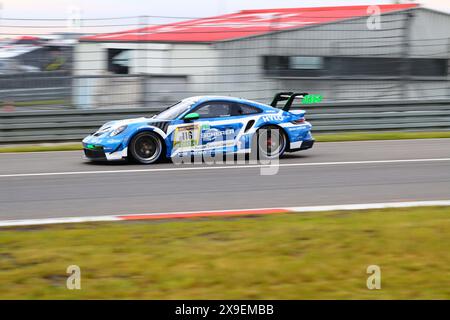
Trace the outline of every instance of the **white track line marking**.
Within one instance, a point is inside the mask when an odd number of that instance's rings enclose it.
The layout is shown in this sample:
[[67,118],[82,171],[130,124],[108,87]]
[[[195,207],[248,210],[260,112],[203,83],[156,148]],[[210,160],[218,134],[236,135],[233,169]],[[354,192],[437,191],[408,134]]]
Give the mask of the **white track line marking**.
[[450,158],[430,158],[428,159],[408,159],[386,160],[349,161],[335,162],[296,163],[282,163],[271,165],[239,165],[217,166],[185,167],[162,168],[146,169],[134,169],[112,170],[82,171],[52,172],[30,173],[2,174],[1,173],[0,178],[24,177],[47,176],[79,175],[108,174],[138,173],[153,172],[187,171],[198,170],[211,170],[234,169],[246,169],[259,168],[280,167],[315,166],[351,165],[354,164],[378,164],[401,163],[432,162],[445,162],[450,161]]
[[421,206],[450,206],[450,200],[437,200],[433,201],[420,201],[398,202],[378,203],[356,204],[332,205],[316,206],[292,207],[288,208],[296,212],[315,212],[324,211],[347,210],[363,210],[372,209],[395,208],[420,207]]
[[104,215],[106,216],[97,216],[75,217],[48,218],[40,219],[30,219],[12,220],[8,220],[0,221],[0,227],[17,226],[40,225],[56,224],[71,223],[96,222],[120,221],[121,219],[115,216],[110,216]]
[[303,212],[319,212],[341,210],[365,210],[370,209],[393,208],[421,207],[426,206],[450,206],[450,200],[437,200],[433,201],[420,201],[398,202],[377,203],[355,204],[332,205],[316,206],[284,207],[252,209],[226,210],[197,211],[183,212],[153,213],[117,215],[92,216],[82,217],[66,217],[56,218],[34,219],[12,220],[6,220],[0,221],[0,227],[26,226],[33,225],[43,225],[69,223],[96,222],[126,221],[127,217],[138,216],[149,216],[151,219],[161,215],[163,219],[168,219],[172,215],[177,218],[184,216],[192,216],[196,214],[200,214],[210,213],[212,215],[219,213],[225,215],[238,211],[253,211],[253,213],[247,213],[242,215],[258,214],[258,211],[273,210],[282,210],[294,213]]

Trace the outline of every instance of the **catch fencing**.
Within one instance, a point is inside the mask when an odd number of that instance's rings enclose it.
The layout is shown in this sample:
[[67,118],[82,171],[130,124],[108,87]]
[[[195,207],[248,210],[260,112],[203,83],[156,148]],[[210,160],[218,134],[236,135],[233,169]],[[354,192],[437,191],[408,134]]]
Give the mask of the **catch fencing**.
[[307,119],[312,122],[316,133],[363,131],[434,131],[450,129],[450,55],[450,16],[426,9],[404,6],[382,14],[376,26],[370,24],[369,8],[351,15],[347,9],[290,9],[262,11],[247,11],[215,18],[150,16],[82,19],[80,11],[68,17],[49,19],[0,18],[0,144],[57,141],[78,141],[107,121],[142,116],[150,116],[165,107],[186,97],[200,95],[216,95],[235,96],[267,103],[279,91],[305,92],[323,97],[320,104],[298,106],[307,110]]
[[[313,133],[379,132],[384,131],[435,131],[450,130],[450,100],[436,100],[432,101],[393,101],[358,103],[325,103],[310,105],[301,105],[300,108],[307,111],[306,119],[313,124]],[[151,117],[156,111],[149,108],[124,108],[123,109],[101,110],[30,111],[24,112],[8,112],[0,113],[0,144],[49,142],[58,141],[79,141],[87,135],[94,132],[105,122],[112,120],[132,118],[144,116]]]
[[[244,12],[232,18],[166,17],[150,16],[84,19],[76,14],[68,19],[41,19],[1,18],[0,39],[10,38],[0,45],[0,102],[9,110],[45,110],[149,108],[155,110],[189,96],[202,95],[226,95],[242,97],[263,102],[270,100],[275,92],[284,91],[305,92],[321,95],[326,103],[343,102],[409,100],[435,100],[450,99],[449,59],[450,55],[450,17],[420,8],[412,10],[397,10],[381,15],[379,28],[370,29],[364,9],[360,15],[344,18],[341,11],[325,10],[307,10],[295,12],[279,10],[272,13]],[[242,29],[249,33],[257,31],[254,36],[242,36]],[[215,41],[219,29],[224,40]],[[155,37],[173,39],[165,41],[155,41]],[[300,20],[302,28],[296,25]]]

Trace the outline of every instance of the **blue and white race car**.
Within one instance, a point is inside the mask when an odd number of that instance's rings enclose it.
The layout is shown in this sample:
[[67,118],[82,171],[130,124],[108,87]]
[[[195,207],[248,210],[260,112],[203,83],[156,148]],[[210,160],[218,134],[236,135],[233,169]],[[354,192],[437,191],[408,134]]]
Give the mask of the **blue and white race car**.
[[[154,163],[163,158],[169,158],[198,155],[207,155],[237,153],[257,153],[268,158],[280,157],[286,152],[292,152],[312,148],[314,140],[311,134],[312,125],[305,120],[305,111],[301,110],[289,111],[294,99],[305,97],[306,93],[281,92],[276,95],[270,105],[238,98],[214,96],[202,96],[186,98],[154,116],[108,122],[97,131],[83,139],[84,156],[90,160],[118,160],[127,159],[144,164]],[[277,108],[279,101],[287,101],[283,107]]]

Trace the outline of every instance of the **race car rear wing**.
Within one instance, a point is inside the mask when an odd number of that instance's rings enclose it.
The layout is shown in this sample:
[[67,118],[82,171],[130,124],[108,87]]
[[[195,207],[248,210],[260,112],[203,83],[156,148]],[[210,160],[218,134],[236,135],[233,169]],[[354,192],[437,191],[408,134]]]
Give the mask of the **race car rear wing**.
[[287,101],[283,107],[280,108],[284,111],[289,111],[292,105],[293,101],[297,98],[302,98],[309,94],[308,93],[304,93],[284,92],[278,92],[274,97],[270,105],[275,108],[277,108],[278,102],[283,101]]

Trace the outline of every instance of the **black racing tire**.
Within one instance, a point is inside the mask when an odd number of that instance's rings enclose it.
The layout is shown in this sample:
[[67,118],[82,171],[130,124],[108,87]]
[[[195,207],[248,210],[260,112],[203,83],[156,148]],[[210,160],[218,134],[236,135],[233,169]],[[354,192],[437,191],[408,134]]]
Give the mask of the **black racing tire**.
[[149,131],[145,131],[137,134],[132,138],[128,146],[128,151],[131,162],[132,161],[143,164],[150,164],[155,163],[159,161],[163,158],[164,147],[163,142],[160,136],[153,132]]
[[[275,125],[267,125],[258,129],[255,134],[252,143],[251,153],[256,152],[257,159],[272,159],[281,158],[284,154],[287,148],[288,139],[283,129]],[[266,130],[267,134],[261,134],[264,132],[261,130]],[[276,150],[272,150],[273,147]],[[265,144],[265,147],[262,145]]]

